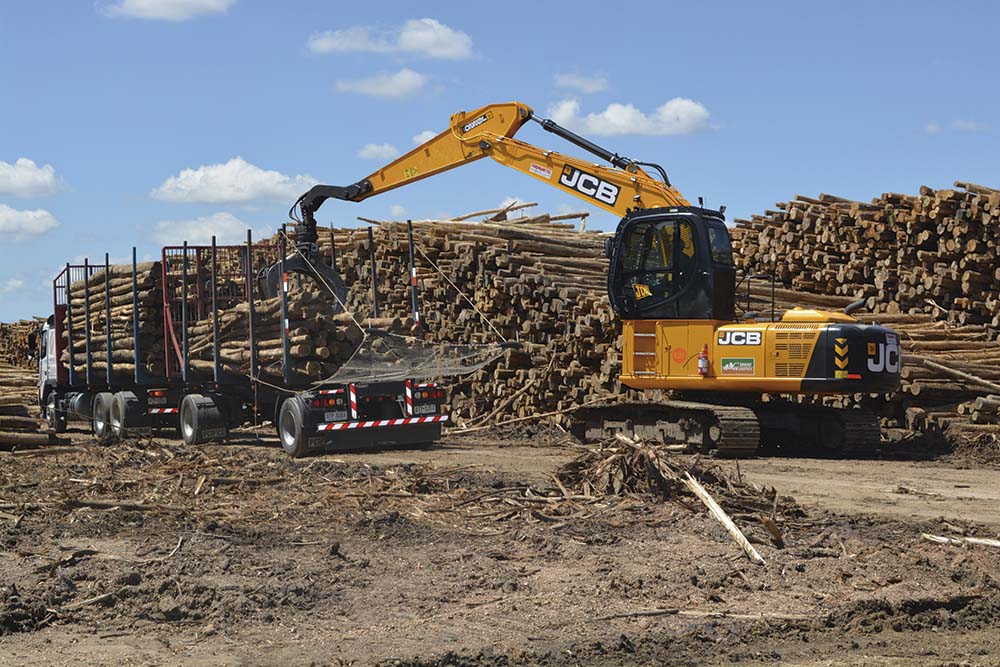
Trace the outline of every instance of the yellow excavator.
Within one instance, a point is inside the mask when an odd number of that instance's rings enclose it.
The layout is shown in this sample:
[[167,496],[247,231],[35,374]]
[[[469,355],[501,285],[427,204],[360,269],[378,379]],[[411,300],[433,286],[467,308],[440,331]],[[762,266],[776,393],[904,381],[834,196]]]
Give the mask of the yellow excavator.
[[[618,402],[581,408],[577,414],[578,434],[591,440],[618,432],[689,445],[690,450],[743,457],[768,449],[805,453],[868,454],[879,447],[879,421],[873,413],[774,399],[776,395],[811,396],[892,392],[899,387],[901,362],[898,335],[883,326],[862,324],[850,314],[864,303],[856,302],[840,313],[798,308],[785,312],[779,321],[766,321],[756,313],[736,315],[737,283],[730,239],[722,211],[691,205],[670,182],[662,166],[622,157],[547,119],[538,118],[529,106],[514,101],[454,114],[443,132],[351,186],[317,185],[300,196],[289,215],[298,221],[295,244],[305,256],[316,254],[316,210],[329,198],[358,202],[486,157],[622,217],[604,252],[609,260],[608,291],[613,310],[623,323],[622,385],[639,390],[671,390],[678,400]],[[529,121],[602,159],[608,166],[549,151],[512,138]]]

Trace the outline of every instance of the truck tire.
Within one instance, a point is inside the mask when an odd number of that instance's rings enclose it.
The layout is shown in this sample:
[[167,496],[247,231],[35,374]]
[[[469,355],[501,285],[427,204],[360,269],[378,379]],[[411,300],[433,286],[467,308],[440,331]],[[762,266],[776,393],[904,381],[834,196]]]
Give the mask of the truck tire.
[[141,401],[132,391],[123,391],[114,394],[110,410],[110,422],[115,438],[124,439],[137,430],[146,426],[146,418]]
[[198,445],[214,440],[224,440],[227,433],[225,418],[213,399],[200,394],[190,394],[185,396],[181,402],[179,418],[179,428],[183,442],[187,445]]
[[67,416],[65,412],[57,409],[57,397],[55,392],[51,392],[47,398],[45,412],[45,416],[48,427],[54,432],[58,434],[64,433],[67,429]]
[[291,458],[301,458],[308,453],[307,440],[304,434],[304,410],[300,400],[296,397],[285,400],[282,404],[279,413],[277,424],[278,435],[283,449]]
[[94,397],[91,412],[91,419],[92,431],[99,444],[109,444],[114,440],[114,435],[110,421],[110,413],[113,396],[110,392],[99,392]]

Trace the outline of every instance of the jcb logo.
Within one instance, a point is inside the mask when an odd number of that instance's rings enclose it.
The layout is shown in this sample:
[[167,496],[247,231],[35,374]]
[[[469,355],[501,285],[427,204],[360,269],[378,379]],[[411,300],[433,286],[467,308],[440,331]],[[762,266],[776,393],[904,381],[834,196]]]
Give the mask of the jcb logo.
[[867,363],[868,370],[875,373],[879,373],[884,371],[888,373],[897,373],[900,369],[900,351],[897,342],[884,342],[882,343],[868,343],[869,353]]
[[760,345],[762,340],[760,331],[751,331],[725,330],[718,333],[718,345],[737,345],[756,346]]
[[602,180],[594,175],[567,165],[563,169],[559,180],[561,184],[609,205],[614,205],[621,189],[613,184]]

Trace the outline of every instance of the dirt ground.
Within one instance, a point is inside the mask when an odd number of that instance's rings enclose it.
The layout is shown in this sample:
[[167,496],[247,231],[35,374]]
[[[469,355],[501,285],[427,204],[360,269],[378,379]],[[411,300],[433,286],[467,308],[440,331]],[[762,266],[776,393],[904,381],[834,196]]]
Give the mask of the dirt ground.
[[666,500],[648,495],[592,498],[565,489],[566,500],[552,500],[553,472],[580,452],[560,433],[527,430],[450,436],[429,450],[332,455],[289,461],[273,441],[187,448],[172,441],[95,446],[46,455],[0,454],[0,664],[7,665],[705,665],[1000,665],[1000,548],[934,544],[920,535],[1000,537],[1000,468],[947,457],[929,461],[769,459],[717,462],[719,473],[789,494],[779,525],[785,545],[778,547],[754,512],[733,515],[767,562],[754,566],[697,501]]

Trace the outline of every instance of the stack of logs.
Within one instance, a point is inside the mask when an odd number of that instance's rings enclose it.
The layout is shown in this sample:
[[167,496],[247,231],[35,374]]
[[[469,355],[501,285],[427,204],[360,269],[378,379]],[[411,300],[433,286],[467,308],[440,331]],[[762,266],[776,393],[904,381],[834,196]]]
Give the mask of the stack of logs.
[[[134,322],[132,265],[111,265],[109,273],[102,269],[95,272],[87,279],[74,282],[70,285],[69,312],[72,316],[73,342],[73,361],[76,372],[82,375],[86,372],[87,343],[85,327],[89,313],[91,371],[103,377],[107,372],[108,346],[110,346],[113,373],[133,374],[135,370],[135,344],[139,341],[141,357],[139,361],[145,371],[154,376],[162,376],[164,372],[162,277],[160,262],[145,262],[137,265],[138,330]],[[68,314],[63,320],[63,340],[67,342],[70,322]],[[69,364],[69,350],[65,349],[60,360],[65,364]]]
[[742,270],[775,274],[780,285],[795,292],[819,294],[851,300],[865,298],[871,315],[861,316],[864,321],[878,321],[898,331],[903,353],[903,388],[894,396],[857,396],[834,399],[835,404],[868,404],[900,427],[944,433],[952,440],[968,439],[982,433],[1000,435],[1000,427],[988,395],[1000,393],[1000,371],[996,370],[1000,349],[996,341],[1000,326],[1000,235],[1000,190],[958,181],[955,189],[936,191],[923,186],[917,196],[887,193],[867,204],[825,194],[815,198],[799,196],[749,220],[737,220],[733,233],[737,262]]
[[[354,352],[363,337],[362,331],[346,313],[336,314],[336,300],[330,292],[319,291],[315,285],[299,284],[298,276],[293,276],[288,296],[289,331],[288,338],[292,378],[301,381],[315,381],[332,375]],[[255,335],[260,375],[270,382],[277,382],[283,375],[281,363],[282,355],[280,297],[255,302]],[[245,375],[250,375],[249,304],[243,303],[222,311],[219,316],[220,364],[224,372]],[[190,328],[190,362],[192,371],[206,373],[213,369],[213,324],[211,319],[205,319]]]
[[29,335],[36,332],[45,321],[40,318],[34,318],[11,323],[0,323],[0,362],[13,366],[26,367],[37,367],[36,351],[30,346]]
[[55,444],[65,444],[66,440],[55,436],[52,432],[43,429],[38,417],[38,380],[37,371],[0,363],[0,450],[6,450]]
[[[432,341],[460,344],[495,344],[502,339],[521,342],[521,350],[508,350],[501,360],[467,377],[449,379],[452,415],[461,424],[561,410],[616,389],[620,362],[617,351],[619,331],[606,296],[606,261],[603,257],[604,233],[578,232],[569,215],[556,220],[547,215],[513,218],[503,222],[423,221],[413,223],[422,332]],[[371,269],[374,260],[377,278],[376,287],[379,320],[392,318],[408,328],[415,321],[410,307],[407,228],[404,222],[377,222],[374,228],[375,254],[369,246],[366,229],[335,230],[335,266],[351,289],[349,308],[365,325],[375,315],[371,295]],[[322,254],[329,261],[331,247],[329,236],[321,237]]]
[[824,194],[816,198],[799,196],[749,220],[735,220],[734,246],[741,268],[775,274],[781,284],[803,291],[867,298],[869,311],[884,313],[928,314],[961,325],[984,324],[993,338],[1000,329],[1000,239],[996,235],[1000,220],[1000,190],[956,180],[956,189],[936,190],[923,186],[915,196],[887,192],[869,204]]

